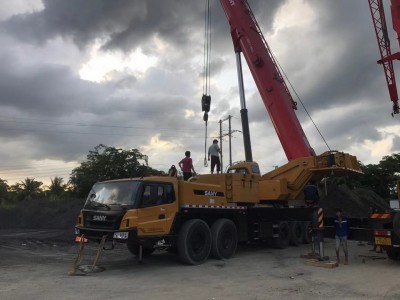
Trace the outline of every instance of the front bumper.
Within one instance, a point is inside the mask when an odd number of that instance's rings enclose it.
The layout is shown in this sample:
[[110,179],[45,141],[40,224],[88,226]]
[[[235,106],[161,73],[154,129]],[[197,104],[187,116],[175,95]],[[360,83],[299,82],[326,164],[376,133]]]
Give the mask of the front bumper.
[[114,241],[124,243],[138,243],[137,231],[132,229],[130,230],[107,230],[103,229],[83,228],[75,225],[75,234],[78,236],[83,236],[89,240],[96,241],[100,241],[104,235],[106,236],[106,240],[110,241]]

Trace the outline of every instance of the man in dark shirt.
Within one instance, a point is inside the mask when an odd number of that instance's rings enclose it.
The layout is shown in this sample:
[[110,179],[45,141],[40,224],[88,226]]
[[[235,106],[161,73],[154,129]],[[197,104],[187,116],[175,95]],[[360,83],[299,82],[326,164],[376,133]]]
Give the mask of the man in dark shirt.
[[319,197],[318,188],[314,181],[311,180],[305,185],[304,190],[304,199],[308,207],[309,206],[318,206],[319,202]]
[[348,253],[347,240],[349,228],[348,219],[343,213],[341,209],[337,209],[336,214],[335,221],[334,219],[335,229],[335,247],[337,259],[337,263],[339,264],[340,263],[340,259],[339,254],[340,245],[342,245],[345,256],[345,263],[343,264],[347,265],[348,263]]

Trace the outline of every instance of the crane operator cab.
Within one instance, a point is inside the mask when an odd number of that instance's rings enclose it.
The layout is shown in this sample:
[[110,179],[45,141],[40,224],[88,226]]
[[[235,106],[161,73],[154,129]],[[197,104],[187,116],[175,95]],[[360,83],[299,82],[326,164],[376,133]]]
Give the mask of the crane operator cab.
[[241,161],[243,162],[238,162],[231,165],[228,170],[227,173],[230,174],[240,173],[241,174],[252,174],[261,175],[258,163],[254,162],[245,162]]

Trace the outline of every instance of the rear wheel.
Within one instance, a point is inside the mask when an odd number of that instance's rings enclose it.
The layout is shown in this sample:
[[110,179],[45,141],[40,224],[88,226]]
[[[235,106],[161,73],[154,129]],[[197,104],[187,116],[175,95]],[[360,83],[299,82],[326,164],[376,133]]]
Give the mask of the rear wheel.
[[280,222],[279,224],[278,231],[279,237],[274,238],[273,243],[275,248],[283,249],[288,247],[290,240],[290,228],[288,222]]
[[194,219],[186,222],[182,227],[179,233],[178,242],[178,250],[180,258],[184,263],[194,265],[200,264],[207,260],[210,253],[211,247],[211,232],[209,226],[203,221],[199,219]]
[[[140,251],[140,245],[134,244],[127,244],[127,247],[130,252],[137,257],[139,257]],[[142,246],[142,257],[145,258],[151,256],[151,255],[155,250],[156,249],[146,246]]]
[[386,248],[386,252],[388,257],[393,260],[400,260],[400,249],[392,248]]
[[227,259],[231,257],[235,252],[237,247],[238,239],[236,226],[231,220],[227,219],[220,219],[215,221],[211,228],[212,238],[212,245],[211,250],[212,256],[218,259]]
[[296,246],[298,246],[303,243],[303,240],[304,230],[301,222],[295,221],[294,221],[290,223],[290,244]]

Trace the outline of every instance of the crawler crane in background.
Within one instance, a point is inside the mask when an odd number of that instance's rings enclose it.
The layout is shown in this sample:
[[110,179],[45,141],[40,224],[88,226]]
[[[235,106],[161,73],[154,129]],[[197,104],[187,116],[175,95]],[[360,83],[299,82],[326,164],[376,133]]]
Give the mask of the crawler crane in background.
[[[398,95],[393,64],[393,60],[400,60],[400,52],[392,54],[389,36],[387,26],[384,8],[382,0],[368,0],[381,58],[378,62],[383,67],[391,101],[393,102],[393,114],[399,114]],[[374,212],[369,216],[374,244],[382,247],[386,252],[389,258],[393,259],[400,260],[400,211],[399,207],[400,191],[400,182],[397,183],[398,198],[397,201],[391,201],[396,204],[390,211],[380,212]],[[400,0],[391,0],[391,13],[393,29],[396,33],[398,40],[400,35]]]
[[[381,58],[377,63],[383,66],[385,77],[389,92],[390,98],[393,104],[393,110],[392,115],[399,113],[398,95],[393,64],[393,60],[400,60],[400,52],[392,54],[389,36],[387,26],[384,8],[383,4],[383,0],[368,0],[373,23]],[[393,28],[397,35],[397,39],[399,38],[400,30],[400,0],[391,0],[391,12]]]

